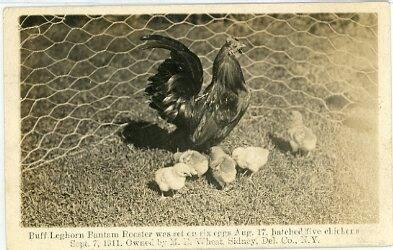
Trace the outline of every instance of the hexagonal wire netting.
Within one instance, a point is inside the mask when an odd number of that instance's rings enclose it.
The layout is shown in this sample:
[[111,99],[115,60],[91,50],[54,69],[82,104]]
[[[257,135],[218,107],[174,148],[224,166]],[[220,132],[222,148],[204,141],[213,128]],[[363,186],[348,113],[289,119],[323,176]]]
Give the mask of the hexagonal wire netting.
[[219,14],[90,16],[24,16],[20,17],[21,57],[21,76],[22,168],[27,169],[47,163],[82,149],[87,145],[95,145],[111,137],[125,125],[124,120],[140,105],[146,105],[143,89],[149,76],[155,73],[166,52],[162,50],[142,51],[138,48],[141,35],[156,33],[179,39],[201,58],[204,69],[204,84],[210,83],[213,60],[228,35],[240,38],[247,46],[245,53],[239,60],[246,80],[252,91],[252,104],[243,120],[260,119],[266,110],[285,112],[291,109],[297,109],[314,114],[328,120],[340,122],[352,104],[361,103],[375,105],[377,98],[377,14],[363,13],[329,14]]

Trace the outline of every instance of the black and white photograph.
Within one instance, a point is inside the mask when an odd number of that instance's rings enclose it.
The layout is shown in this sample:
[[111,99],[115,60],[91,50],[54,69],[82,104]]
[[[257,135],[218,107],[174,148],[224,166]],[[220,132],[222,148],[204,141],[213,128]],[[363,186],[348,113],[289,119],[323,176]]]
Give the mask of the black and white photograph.
[[21,50],[22,210],[23,224],[29,226],[193,225],[345,223],[370,223],[378,221],[377,178],[377,60],[377,15],[372,13],[258,14],[207,14],[181,14],[110,16],[21,16],[20,21]]
[[64,14],[60,11],[49,14],[26,13],[18,16],[18,48],[20,58],[18,88],[20,120],[20,164],[14,163],[15,171],[20,171],[20,226],[24,228],[248,226],[269,225],[381,224],[380,210],[381,158],[379,125],[381,121],[380,22],[378,11],[298,11],[263,12],[263,7],[253,12],[198,11],[186,13],[178,8],[171,11],[121,14]]

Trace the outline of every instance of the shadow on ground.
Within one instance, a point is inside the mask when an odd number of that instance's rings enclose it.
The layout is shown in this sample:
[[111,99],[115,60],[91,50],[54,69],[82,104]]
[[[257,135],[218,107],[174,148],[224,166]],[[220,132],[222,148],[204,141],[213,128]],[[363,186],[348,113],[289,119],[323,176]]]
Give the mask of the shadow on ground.
[[131,144],[138,148],[145,149],[161,149],[173,152],[179,151],[183,151],[192,148],[191,142],[187,141],[187,137],[182,131],[176,130],[172,132],[169,131],[160,127],[156,124],[146,121],[129,121],[128,123],[121,132],[121,136],[124,142]]
[[284,153],[291,152],[291,147],[288,141],[284,139],[273,134],[270,133],[268,134],[269,138],[275,146],[278,149],[282,152]]
[[161,191],[158,185],[155,181],[152,180],[148,182],[147,185],[148,188],[153,191],[160,195],[161,195]]

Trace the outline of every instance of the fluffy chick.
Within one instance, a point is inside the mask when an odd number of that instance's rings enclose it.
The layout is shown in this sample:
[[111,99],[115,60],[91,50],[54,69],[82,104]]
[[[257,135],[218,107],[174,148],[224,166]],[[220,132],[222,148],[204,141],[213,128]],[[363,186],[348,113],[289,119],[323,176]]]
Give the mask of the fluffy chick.
[[210,157],[210,168],[211,166],[213,176],[222,188],[224,188],[230,183],[236,180],[236,162],[218,146],[216,146],[211,148]]
[[191,168],[187,165],[183,163],[178,163],[174,165],[175,166],[158,169],[155,174],[155,180],[159,187],[161,191],[162,197],[163,199],[164,195],[163,192],[166,192],[172,190],[178,190],[184,187],[185,186],[186,176],[190,176],[196,174],[197,174],[195,170]]
[[302,116],[300,112],[296,111],[291,111],[290,116],[290,121],[288,130],[289,140],[290,145],[293,152],[299,152],[304,153],[308,155],[310,151],[314,150],[316,146],[317,139],[315,135],[312,130],[304,125]]
[[256,172],[263,166],[265,165],[268,159],[269,152],[270,151],[261,147],[237,147],[232,153],[232,157],[236,162],[240,168],[245,169],[251,171],[251,176]]
[[198,176],[200,177],[201,176],[207,172],[209,163],[207,157],[200,153],[196,151],[192,150],[187,150],[179,156],[179,162],[181,163],[185,163],[196,171]]

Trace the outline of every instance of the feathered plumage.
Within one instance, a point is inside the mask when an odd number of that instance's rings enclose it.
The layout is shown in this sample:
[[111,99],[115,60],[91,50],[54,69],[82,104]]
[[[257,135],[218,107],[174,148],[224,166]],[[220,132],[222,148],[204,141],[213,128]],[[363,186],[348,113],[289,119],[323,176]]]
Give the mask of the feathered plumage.
[[206,173],[208,169],[209,162],[206,156],[196,151],[192,150],[187,150],[187,151],[180,153],[175,153],[174,157],[175,161],[177,160],[178,162],[186,164],[197,172],[198,177],[199,177]]
[[219,51],[213,63],[213,76],[211,82],[202,93],[201,91],[203,80],[203,69],[199,58],[184,45],[178,41],[170,38],[158,35],[148,35],[140,39],[147,42],[142,46],[143,49],[162,48],[170,51],[170,58],[165,59],[154,76],[150,77],[145,91],[149,98],[150,106],[156,110],[162,118],[171,123],[176,125],[195,149],[206,149],[221,142],[237,124],[245,112],[249,104],[250,95],[246,85],[240,65],[236,57],[240,53],[243,46],[237,39],[229,38]]
[[[159,187],[162,192],[165,192],[172,190],[178,190],[184,187],[186,179],[187,176],[191,176],[192,175],[197,174],[197,172],[184,163],[178,163],[173,166],[159,169],[155,172],[155,180]],[[163,193],[162,194],[163,197]]]
[[236,178],[236,162],[218,146],[215,146],[211,148],[210,157],[210,166],[212,170],[212,175],[222,188],[224,188],[230,183],[234,182]]
[[261,167],[265,165],[268,159],[269,151],[266,149],[259,147],[237,147],[232,153],[232,158],[236,161],[238,166],[243,169],[249,170],[252,174],[258,171]]

